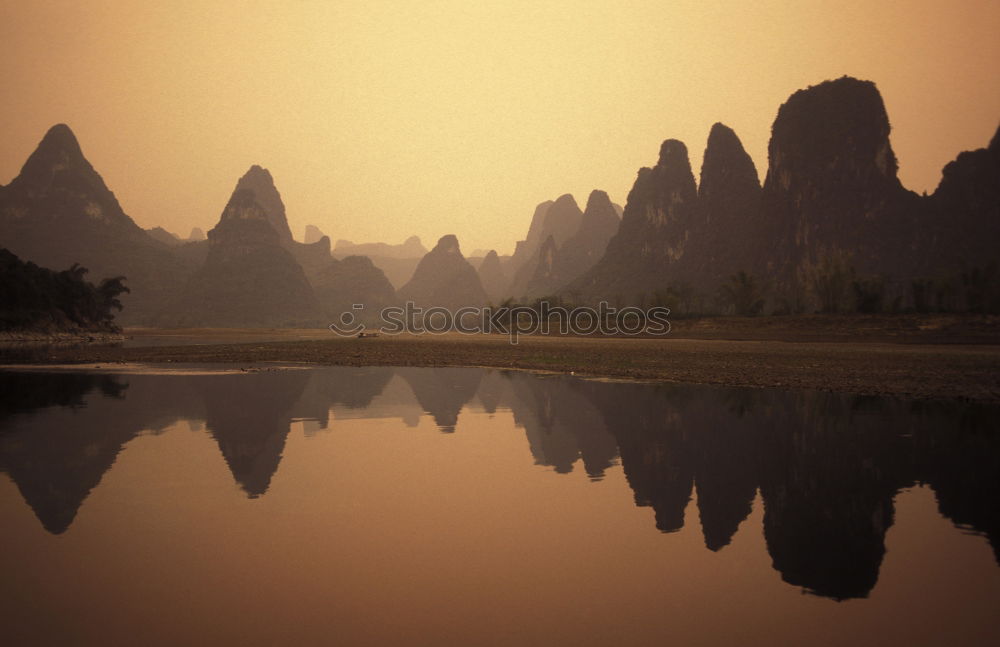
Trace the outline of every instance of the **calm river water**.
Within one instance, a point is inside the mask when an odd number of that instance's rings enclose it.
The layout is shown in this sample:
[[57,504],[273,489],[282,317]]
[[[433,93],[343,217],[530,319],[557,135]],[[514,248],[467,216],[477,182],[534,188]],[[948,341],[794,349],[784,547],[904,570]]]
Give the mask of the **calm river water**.
[[248,371],[201,366],[94,371],[0,370],[0,642],[6,645],[60,644],[127,645],[637,645],[656,644],[957,645],[1000,644],[1000,408],[956,403],[923,403],[829,394],[614,382],[484,369],[263,367]]

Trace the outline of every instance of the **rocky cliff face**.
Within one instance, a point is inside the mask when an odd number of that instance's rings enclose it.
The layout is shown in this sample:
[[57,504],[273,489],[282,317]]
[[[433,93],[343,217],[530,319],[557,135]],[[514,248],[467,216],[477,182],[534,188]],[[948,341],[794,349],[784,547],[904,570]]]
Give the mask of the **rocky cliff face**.
[[697,225],[698,207],[697,191],[685,144],[669,138],[662,144],[657,166],[641,169],[629,195],[618,232],[609,242],[604,256],[592,269],[567,287],[567,292],[588,300],[604,298],[616,301],[629,302],[636,300],[637,295],[665,287],[672,266],[679,265],[685,256],[692,228]]
[[488,299],[475,269],[466,261],[461,252],[457,238],[453,235],[447,235],[442,237],[434,248],[419,263],[411,280],[398,291],[400,300],[413,302],[420,307],[438,306],[453,309],[465,306],[480,306],[486,304]]
[[117,319],[124,324],[145,322],[164,301],[173,297],[190,272],[171,254],[169,246],[151,237],[124,213],[115,196],[85,157],[75,136],[68,126],[60,124],[50,129],[26,162],[20,174],[8,185],[0,188],[0,241],[16,255],[45,267],[67,268],[76,262],[89,269],[88,278],[92,281],[124,274],[132,293],[122,297],[125,309]]
[[[304,326],[325,325],[326,319],[301,266],[288,248],[293,241],[283,236],[287,228],[283,206],[274,202],[277,191],[270,183],[270,174],[255,165],[238,183],[217,224],[209,233],[209,248],[205,263],[189,281],[180,300],[163,317],[163,323],[176,325],[229,326]],[[275,228],[276,214],[280,215],[286,227]]]
[[709,293],[715,290],[736,272],[755,265],[754,251],[746,246],[745,241],[759,209],[761,188],[755,166],[735,132],[721,123],[715,123],[711,129],[705,151],[698,190],[699,214],[690,241],[688,261],[682,269],[680,278],[698,290]]
[[991,263],[997,263],[1000,249],[1000,128],[987,148],[961,153],[955,160],[944,167],[942,180],[930,199],[933,222],[929,223],[936,235],[928,246],[930,256],[939,260],[942,265],[953,268],[985,268]]
[[897,179],[897,162],[889,141],[890,126],[881,96],[873,83],[845,77],[795,92],[778,111],[769,145],[769,168],[762,192],[756,245],[763,256],[754,270],[773,277],[779,285],[801,275],[830,254],[845,254],[858,273],[912,275],[925,265],[900,238],[912,238],[922,209],[917,196],[905,190]]
[[489,299],[492,303],[497,304],[503,300],[505,291],[508,284],[508,279],[504,271],[498,255],[495,250],[490,250],[485,256],[477,271],[482,285]]
[[742,269],[767,286],[773,307],[794,303],[808,309],[821,306],[815,288],[819,276],[834,266],[844,269],[845,291],[853,290],[851,280],[877,282],[886,302],[907,305],[912,281],[927,277],[948,282],[971,267],[987,268],[1000,244],[1000,155],[996,136],[988,148],[963,154],[945,168],[941,184],[932,197],[922,198],[904,188],[897,177],[897,162],[889,140],[890,126],[880,94],[873,83],[845,77],[796,92],[779,108],[769,145],[769,169],[762,188],[758,183],[756,168],[732,130],[719,123],[713,126],[705,153],[700,186],[696,192],[684,145],[671,139],[664,143],[657,166],[641,170],[630,194],[618,234],[609,242],[605,255],[595,267],[563,291],[566,295],[587,300],[605,299],[635,303],[665,288],[697,294],[709,304],[722,284]]

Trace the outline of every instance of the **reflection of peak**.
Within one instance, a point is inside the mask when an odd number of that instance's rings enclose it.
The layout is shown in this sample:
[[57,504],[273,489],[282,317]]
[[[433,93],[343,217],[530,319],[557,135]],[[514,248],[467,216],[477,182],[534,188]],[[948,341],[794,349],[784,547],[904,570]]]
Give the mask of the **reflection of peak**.
[[706,547],[713,551],[717,551],[728,545],[739,526],[750,514],[757,489],[758,476],[753,459],[754,452],[752,435],[742,433],[739,425],[707,425],[698,430],[696,456],[696,479],[697,501]]
[[476,396],[486,413],[494,414],[501,405],[509,406],[511,373],[487,369],[482,378]]
[[[900,421],[908,429],[905,410],[885,411],[879,416],[851,415],[855,409],[862,415],[866,407],[882,408],[889,405],[861,398],[821,394],[794,396],[780,394],[772,397],[756,444],[761,455],[761,492],[765,505],[764,533],[770,555],[783,580],[816,594],[839,599],[866,597],[877,581],[885,547],[885,532],[893,523],[893,496],[910,479],[908,465],[899,459],[904,453],[900,431],[884,421]],[[821,412],[823,424],[810,419],[815,412]],[[765,417],[760,411],[755,417]]]
[[1000,492],[1000,434],[996,433],[996,411],[986,406],[971,407],[957,402],[922,403],[920,409],[924,416],[960,422],[961,429],[939,428],[929,424],[915,434],[915,440],[919,457],[918,473],[912,478],[928,483],[934,491],[940,513],[960,527],[973,529],[985,535],[992,547],[996,561],[1000,565]]
[[310,376],[309,372],[288,370],[269,373],[213,376],[204,379],[199,386],[206,400],[206,426],[215,439],[235,479],[250,498],[256,498],[266,492],[281,460],[286,439],[290,429],[291,411],[302,394]]
[[325,429],[328,425],[330,408],[338,405],[351,409],[368,409],[375,398],[381,394],[393,376],[393,369],[388,367],[330,367],[308,371],[309,380],[301,396],[296,403],[291,414],[293,418],[316,421],[319,429]]
[[427,369],[399,368],[396,372],[406,380],[424,411],[431,415],[441,431],[448,433],[453,432],[457,424],[459,412],[475,395],[483,374],[482,369],[472,368],[443,368]]
[[[107,523],[104,512],[88,518],[87,499],[124,445],[142,430],[165,429],[175,421],[187,421],[170,441],[147,436],[132,449],[149,460],[163,442],[191,442],[184,427],[204,418],[238,484],[252,498],[266,493],[282,457],[290,421],[323,420],[331,410],[337,421],[362,418],[405,419],[424,409],[444,431],[454,431],[462,408],[475,396],[487,411],[508,410],[526,434],[533,459],[562,473],[572,470],[581,458],[589,476],[599,478],[620,453],[623,472],[639,506],[651,506],[657,529],[667,532],[682,528],[694,486],[705,545],[712,551],[726,547],[760,493],[766,548],[780,579],[813,594],[838,599],[866,597],[876,584],[894,514],[893,500],[900,490],[920,481],[934,490],[940,513],[964,530],[985,533],[996,551],[1000,534],[1000,435],[995,433],[998,408],[960,403],[923,403],[806,392],[794,393],[695,386],[613,383],[503,370],[329,367],[320,369],[252,372],[244,374],[98,376],[94,374],[0,373],[0,471],[7,473],[48,533],[65,533],[76,516]],[[899,528],[895,540],[903,547],[913,529],[922,530],[932,515],[927,507]],[[124,489],[145,486],[119,477],[105,480],[114,501]],[[692,549],[693,543],[662,538],[662,550]],[[372,478],[396,475],[391,459]],[[222,496],[243,496],[233,488]]]
[[584,385],[593,403],[600,413],[608,429],[616,439],[626,479],[633,490],[636,505],[653,507],[656,526],[661,532],[675,532],[683,527],[685,510],[691,498],[694,476],[694,469],[686,436],[678,421],[677,402],[664,396],[662,388],[639,385],[609,384],[605,385]]
[[[0,471],[7,472],[45,529],[53,534],[61,534],[69,528],[83,502],[115,461],[124,444],[133,438],[141,428],[113,418],[100,401],[105,398],[119,399],[127,385],[110,376],[88,374],[0,373],[0,432]],[[33,415],[44,409],[46,416]]]
[[614,437],[609,434],[599,413],[575,383],[565,379],[552,379],[521,373],[506,375],[510,385],[509,405],[514,415],[515,423],[524,428],[531,452],[536,464],[551,466],[558,473],[570,473],[576,461],[582,458],[587,475],[595,481],[603,478],[605,470],[613,464],[618,452]]

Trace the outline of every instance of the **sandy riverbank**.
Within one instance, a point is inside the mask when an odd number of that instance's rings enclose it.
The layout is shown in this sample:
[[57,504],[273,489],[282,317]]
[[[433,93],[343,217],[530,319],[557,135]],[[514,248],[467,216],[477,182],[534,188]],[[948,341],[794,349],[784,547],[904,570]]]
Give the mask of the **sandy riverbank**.
[[[41,347],[5,350],[0,359],[3,364],[148,363],[217,363],[300,362],[327,365],[477,366],[540,370],[606,377],[756,387],[820,390],[913,398],[956,399],[1000,402],[1000,346],[993,340],[992,326],[959,322],[968,335],[957,340],[942,327],[914,328],[895,334],[885,326],[871,326],[871,331],[850,336],[845,331],[859,323],[845,318],[836,320],[836,329],[821,335],[816,326],[804,326],[799,333],[774,323],[747,328],[741,333],[751,339],[725,339],[718,336],[740,337],[741,330],[681,331],[662,339],[523,336],[515,346],[501,335],[407,335],[366,339],[323,337],[322,332],[278,331],[248,333],[215,331],[200,338],[202,342],[182,345]],[[174,332],[150,331],[168,337]],[[200,337],[184,334],[186,342]]]

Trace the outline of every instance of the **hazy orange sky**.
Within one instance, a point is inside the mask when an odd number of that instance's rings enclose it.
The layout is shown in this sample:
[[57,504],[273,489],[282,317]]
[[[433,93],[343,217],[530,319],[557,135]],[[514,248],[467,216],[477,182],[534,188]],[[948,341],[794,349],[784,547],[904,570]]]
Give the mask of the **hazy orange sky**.
[[315,224],[334,239],[398,242],[415,233],[429,246],[444,233],[457,233],[464,251],[490,246],[505,254],[525,234],[534,204],[570,191],[582,206],[591,188],[603,188],[623,206],[638,167],[654,164],[660,141],[671,136],[687,143],[697,175],[709,127],[718,120],[734,128],[765,176],[767,138],[778,107],[794,90],[846,74],[876,81],[888,107],[903,183],[914,191],[934,190],[942,167],[962,150],[985,147],[1000,121],[1000,2],[726,2],[687,1],[529,2],[178,2],[0,2],[0,183],[9,183],[49,126],[64,121],[74,129],[86,154],[131,216],[143,227],[160,225],[185,236],[192,226],[213,227],[239,177],[254,162],[269,168],[284,199],[293,233],[300,239],[305,224]]

